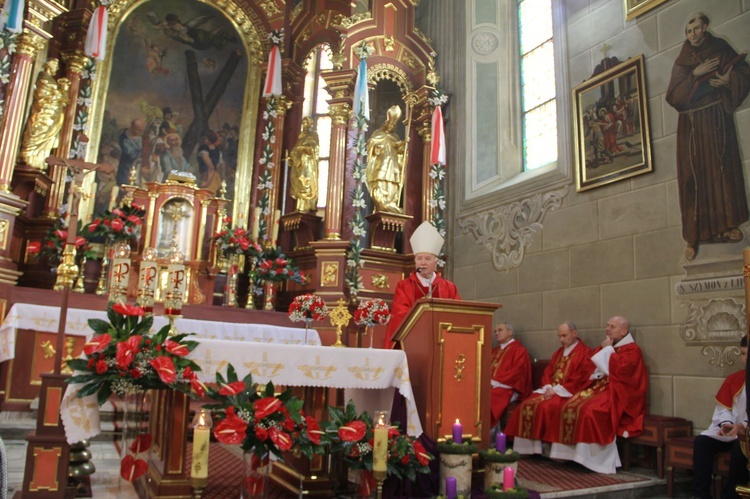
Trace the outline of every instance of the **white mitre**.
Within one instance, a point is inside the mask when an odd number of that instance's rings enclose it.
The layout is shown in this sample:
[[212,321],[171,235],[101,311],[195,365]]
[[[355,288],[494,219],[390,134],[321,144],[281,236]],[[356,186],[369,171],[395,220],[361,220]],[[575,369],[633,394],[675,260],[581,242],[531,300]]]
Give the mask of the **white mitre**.
[[413,233],[410,239],[413,254],[422,253],[430,253],[437,256],[439,255],[443,245],[444,239],[433,225],[429,221],[424,221]]

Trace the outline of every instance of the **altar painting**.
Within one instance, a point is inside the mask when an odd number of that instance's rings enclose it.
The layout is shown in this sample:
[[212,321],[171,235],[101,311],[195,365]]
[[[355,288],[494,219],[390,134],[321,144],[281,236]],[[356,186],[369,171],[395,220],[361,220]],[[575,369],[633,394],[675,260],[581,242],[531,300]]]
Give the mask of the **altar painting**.
[[130,183],[131,169],[135,166],[135,183],[143,188],[149,182],[164,182],[171,173],[192,174],[198,186],[218,194],[222,181],[226,182],[227,198],[233,198],[247,69],[245,48],[232,23],[218,9],[194,0],[152,0],[138,5],[120,24],[116,32],[106,96],[98,148],[98,162],[114,164],[115,172],[106,178],[98,178],[94,212],[102,212],[123,196],[118,187]]

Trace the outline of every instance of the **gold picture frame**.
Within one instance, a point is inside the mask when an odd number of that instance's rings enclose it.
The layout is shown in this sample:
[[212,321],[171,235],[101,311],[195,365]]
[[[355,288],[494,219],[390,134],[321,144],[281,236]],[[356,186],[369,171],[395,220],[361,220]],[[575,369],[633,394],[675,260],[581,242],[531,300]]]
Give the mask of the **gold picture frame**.
[[625,16],[626,21],[633,19],[651,10],[661,4],[668,0],[623,0],[624,4]]
[[573,89],[575,154],[578,192],[584,191],[653,171],[651,156],[650,135],[644,69],[644,59],[641,55],[627,60],[593,77]]

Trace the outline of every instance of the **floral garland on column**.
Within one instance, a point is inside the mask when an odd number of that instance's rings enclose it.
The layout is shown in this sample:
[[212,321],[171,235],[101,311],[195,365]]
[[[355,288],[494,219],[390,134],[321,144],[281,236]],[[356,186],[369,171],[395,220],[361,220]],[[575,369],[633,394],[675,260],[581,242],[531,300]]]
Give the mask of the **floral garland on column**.
[[0,97],[0,118],[4,113],[4,98],[5,86],[9,83],[11,68],[11,60],[12,56],[16,51],[16,42],[18,34],[11,32],[5,27],[0,33],[0,61],[0,83],[3,87],[3,94],[1,99]]
[[[444,239],[446,235],[445,224],[445,217],[446,199],[444,181],[446,173],[446,168],[444,164],[440,163],[434,163],[431,167],[429,175],[434,181],[429,203],[434,210],[430,221]],[[431,93],[428,103],[435,107],[442,106],[448,102],[448,96],[444,94],[436,87]],[[445,265],[443,257],[444,253],[442,249],[438,262],[441,267]],[[431,140],[437,140],[433,136]]]
[[81,83],[77,103],[77,109],[74,123],[72,127],[74,132],[74,137],[69,154],[70,159],[78,159],[85,160],[85,151],[81,150],[80,141],[81,135],[88,132],[89,111],[92,103],[92,84],[96,79],[96,64],[94,60],[90,59],[81,74]]
[[[365,234],[365,212],[366,206],[364,194],[364,184],[367,161],[367,152],[365,135],[368,129],[368,120],[366,106],[359,106],[359,110],[352,119],[349,136],[352,141],[351,147],[354,158],[352,165],[352,175],[354,182],[354,187],[352,191],[352,206],[354,210],[354,216],[349,225],[352,231],[351,245],[347,255],[347,268],[345,281],[350,293],[351,300],[356,300],[359,292],[365,288],[358,270],[364,265],[361,259],[362,244],[361,239]],[[363,41],[354,51],[355,55],[363,62],[374,52],[374,48]],[[366,74],[359,74],[358,79],[367,78]]]
[[[273,188],[272,175],[274,169],[276,165],[273,161],[273,149],[272,145],[276,143],[276,128],[274,121],[277,116],[277,100],[275,95],[271,95],[268,99],[266,104],[266,108],[262,115],[265,122],[262,135],[263,142],[261,157],[259,162],[264,168],[259,177],[257,189],[261,191],[257,206],[260,210],[261,216],[257,222],[258,224],[257,240],[266,242],[270,241],[269,227],[267,227],[266,218],[272,211],[270,204],[270,193]],[[283,30],[273,30],[269,35],[269,39],[274,46],[281,46],[283,39]]]

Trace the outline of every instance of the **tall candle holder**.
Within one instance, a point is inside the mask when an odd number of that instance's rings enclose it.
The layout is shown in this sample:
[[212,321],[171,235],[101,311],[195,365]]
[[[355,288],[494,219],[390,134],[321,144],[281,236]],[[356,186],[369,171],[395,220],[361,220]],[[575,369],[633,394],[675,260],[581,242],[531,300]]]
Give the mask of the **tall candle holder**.
[[107,293],[107,287],[109,267],[111,246],[109,244],[105,244],[104,246],[101,269],[100,276],[95,291],[95,295],[102,296]]
[[249,255],[246,257],[247,265],[249,266],[248,277],[248,293],[245,308],[249,310],[255,309],[254,300],[255,280],[256,274],[255,270],[256,266],[256,257],[253,255]]
[[174,323],[176,319],[181,317],[181,311],[186,285],[186,272],[184,262],[184,255],[174,244],[170,250],[169,259],[167,284],[165,292],[164,311],[164,315],[168,318],[170,326],[169,336],[171,336],[177,333]]
[[157,260],[158,252],[154,247],[144,249],[140,266],[137,296],[136,304],[144,309],[145,314],[153,314],[153,310],[158,272],[158,265]]
[[119,242],[114,249],[114,257],[112,263],[112,274],[109,291],[109,301],[123,303],[127,301],[127,292],[129,283],[129,279],[132,263],[130,259],[130,246],[125,242]]
[[388,418],[388,411],[375,411],[373,420],[374,424],[373,453],[373,476],[377,482],[377,498],[381,499],[382,495],[383,483],[387,477],[387,466],[389,446],[389,442],[388,435],[389,431]]

